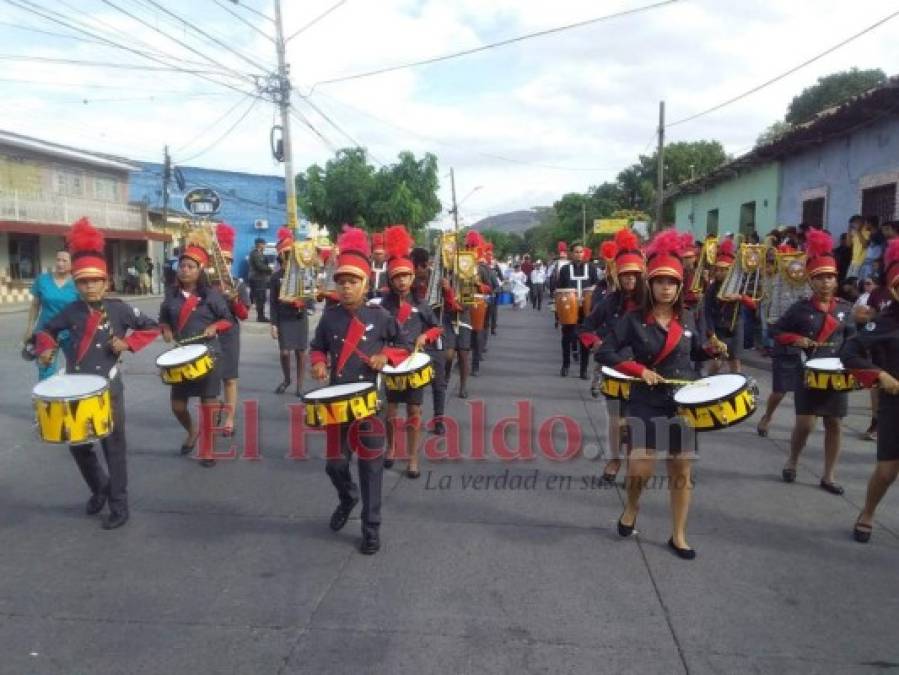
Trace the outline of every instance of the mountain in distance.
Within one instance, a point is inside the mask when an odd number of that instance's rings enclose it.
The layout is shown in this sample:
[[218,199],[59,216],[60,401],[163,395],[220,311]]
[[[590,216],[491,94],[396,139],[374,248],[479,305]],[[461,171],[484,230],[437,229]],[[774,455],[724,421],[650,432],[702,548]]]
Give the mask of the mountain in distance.
[[512,233],[523,234],[526,230],[539,225],[539,212],[535,209],[509,212],[487,217],[473,224],[472,228],[480,232],[487,230],[491,230],[506,233]]

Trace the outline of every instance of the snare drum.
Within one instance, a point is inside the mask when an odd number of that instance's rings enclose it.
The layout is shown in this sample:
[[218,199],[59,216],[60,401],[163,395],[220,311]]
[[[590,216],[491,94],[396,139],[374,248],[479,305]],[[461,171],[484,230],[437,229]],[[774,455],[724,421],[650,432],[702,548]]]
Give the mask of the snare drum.
[[813,390],[842,392],[854,390],[860,387],[855,377],[844,369],[840,358],[833,357],[810,359],[804,363],[804,379],[806,388]]
[[60,374],[39,382],[33,389],[32,398],[40,439],[47,443],[78,445],[91,443],[110,435],[113,423],[108,381],[102,376],[81,374]]
[[756,382],[742,374],[722,374],[699,379],[694,383],[681,388],[673,395],[679,413],[695,431],[712,431],[732,426],[750,417],[756,409],[759,394]]
[[305,424],[310,427],[319,427],[352,422],[373,416],[377,413],[379,406],[377,387],[371,382],[357,382],[328,386],[313,390],[302,396],[305,406]]
[[428,385],[433,381],[434,371],[429,354],[418,352],[411,355],[396,367],[386,365],[381,372],[384,378],[386,388],[391,391],[405,391],[409,389],[419,389]]
[[607,366],[602,366],[601,371],[603,376],[600,390],[606,398],[620,400],[628,400],[630,395],[630,390],[632,378],[616,370]]
[[179,346],[162,353],[156,360],[156,364],[160,371],[161,378],[164,383],[172,385],[199,380],[207,376],[214,369],[214,360],[208,346],[199,344]]
[[577,293],[575,289],[558,289],[554,291],[555,308],[560,325],[576,325],[578,321],[579,304],[578,303]]
[[472,330],[477,331],[483,331],[486,325],[487,307],[486,296],[479,294],[475,294],[475,303],[471,308],[470,313]]
[[594,288],[583,290],[582,294],[582,298],[583,314],[584,317],[589,316],[592,310],[592,297],[594,292]]

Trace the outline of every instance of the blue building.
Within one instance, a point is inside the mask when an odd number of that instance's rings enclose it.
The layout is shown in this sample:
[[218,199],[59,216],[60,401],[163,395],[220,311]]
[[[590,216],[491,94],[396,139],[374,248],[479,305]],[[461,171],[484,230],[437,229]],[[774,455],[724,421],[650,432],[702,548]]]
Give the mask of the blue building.
[[[173,179],[169,186],[169,209],[174,214],[186,215],[183,200],[185,192],[198,187],[212,188],[221,198],[221,209],[214,220],[228,222],[236,231],[234,275],[247,279],[247,258],[258,236],[273,244],[276,232],[286,221],[284,177],[181,166],[180,170],[185,180],[185,188],[181,192]],[[162,210],[162,164],[140,162],[141,171],[130,174],[130,201],[147,203],[151,215]]]

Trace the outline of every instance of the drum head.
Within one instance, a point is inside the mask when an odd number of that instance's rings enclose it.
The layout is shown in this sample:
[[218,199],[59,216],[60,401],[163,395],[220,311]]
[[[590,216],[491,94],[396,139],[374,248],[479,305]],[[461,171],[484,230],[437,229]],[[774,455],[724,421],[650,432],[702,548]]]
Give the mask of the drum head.
[[42,399],[77,399],[102,392],[108,385],[106,379],[102,376],[83,374],[58,374],[38,383],[33,389],[33,396]]
[[684,386],[675,393],[674,398],[676,403],[684,405],[692,405],[713,402],[731,396],[739,391],[747,385],[748,378],[741,374],[724,374],[701,378],[693,384]]
[[432,359],[429,355],[422,352],[418,352],[411,355],[397,366],[386,365],[381,372],[389,375],[401,373],[406,373],[417,370],[422,367],[426,366]]
[[607,366],[602,366],[601,371],[604,376],[614,379],[620,379],[629,380],[633,378],[612,368]]
[[839,372],[844,370],[843,364],[839,358],[835,357],[828,358],[821,358],[811,359],[805,362],[805,367],[811,369],[828,371]]
[[199,344],[181,346],[171,349],[163,353],[157,358],[156,363],[157,367],[169,367],[181,365],[192,361],[202,356],[208,352],[208,346]]
[[350,398],[374,387],[373,383],[367,382],[357,382],[334,385],[320,388],[313,390],[303,395],[303,400],[309,402],[325,401],[325,400]]

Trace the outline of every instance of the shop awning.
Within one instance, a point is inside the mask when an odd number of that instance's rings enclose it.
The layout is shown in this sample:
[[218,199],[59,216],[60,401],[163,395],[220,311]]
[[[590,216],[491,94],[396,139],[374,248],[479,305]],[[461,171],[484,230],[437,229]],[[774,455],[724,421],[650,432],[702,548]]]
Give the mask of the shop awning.
[[[15,221],[0,221],[0,232],[37,235],[64,236],[69,232],[70,226],[66,225],[38,223]],[[166,233],[149,230],[133,230],[102,228],[98,228],[107,239],[144,241],[149,240],[172,242],[172,235]]]

